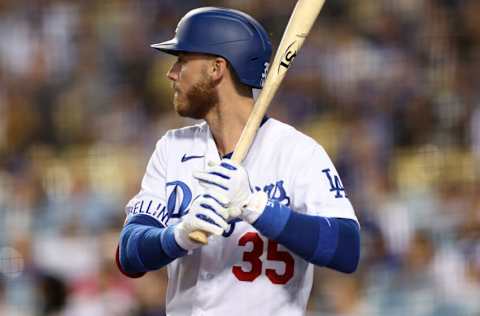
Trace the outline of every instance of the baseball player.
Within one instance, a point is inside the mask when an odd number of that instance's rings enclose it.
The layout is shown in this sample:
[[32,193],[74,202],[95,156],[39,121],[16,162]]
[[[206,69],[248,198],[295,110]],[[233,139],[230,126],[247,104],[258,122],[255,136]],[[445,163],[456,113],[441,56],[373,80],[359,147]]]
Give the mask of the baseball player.
[[[265,117],[249,152],[241,166],[229,159],[253,106],[252,88],[262,88],[272,49],[267,33],[259,23],[248,15],[236,10],[209,7],[191,10],[179,21],[174,39],[151,46],[178,57],[166,76],[173,82],[175,111],[182,116],[205,120],[200,124],[169,131],[159,140],[147,166],[139,192],[126,206],[127,219],[121,233],[116,263],[124,274],[133,277],[167,266],[169,279],[166,310],[168,315],[304,315],[312,285],[314,264],[348,273],[356,269],[359,258],[359,226],[354,211],[335,168],[324,149],[315,141],[292,127],[271,118]],[[197,229],[209,234],[208,244],[204,245],[189,239],[189,234]]]

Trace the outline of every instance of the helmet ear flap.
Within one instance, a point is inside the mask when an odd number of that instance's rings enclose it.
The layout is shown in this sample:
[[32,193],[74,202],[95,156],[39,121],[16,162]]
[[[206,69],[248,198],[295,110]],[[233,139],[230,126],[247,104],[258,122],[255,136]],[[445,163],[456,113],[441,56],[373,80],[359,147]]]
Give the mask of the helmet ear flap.
[[183,17],[178,24],[174,38],[168,41],[151,45],[151,47],[170,54],[177,55],[181,52],[203,53],[222,57],[227,60],[232,74],[232,78],[236,78],[241,84],[256,88],[262,87],[265,64],[269,62],[272,51],[272,46],[265,30],[255,19],[240,11],[229,9],[210,7],[193,9]]

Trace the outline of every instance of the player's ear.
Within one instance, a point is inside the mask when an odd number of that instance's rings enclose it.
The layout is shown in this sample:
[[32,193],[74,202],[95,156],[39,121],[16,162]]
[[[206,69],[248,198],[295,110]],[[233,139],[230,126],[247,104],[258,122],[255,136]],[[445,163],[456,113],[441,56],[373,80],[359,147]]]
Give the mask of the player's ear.
[[212,60],[211,69],[211,75],[212,79],[216,81],[219,80],[224,77],[226,72],[228,71],[228,67],[227,63],[225,59],[220,57],[216,57]]

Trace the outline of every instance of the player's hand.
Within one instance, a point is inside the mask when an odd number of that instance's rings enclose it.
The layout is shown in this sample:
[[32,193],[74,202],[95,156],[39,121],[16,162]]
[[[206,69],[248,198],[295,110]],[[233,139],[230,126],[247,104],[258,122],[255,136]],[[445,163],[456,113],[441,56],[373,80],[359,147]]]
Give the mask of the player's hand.
[[204,172],[197,172],[193,175],[204,188],[214,196],[219,197],[223,196],[229,201],[228,208],[228,219],[239,217],[246,220],[252,224],[261,214],[267,202],[268,198],[264,192],[257,192],[252,194],[252,191],[247,171],[239,164],[229,159],[224,159],[217,165],[209,166]]
[[175,228],[174,235],[179,246],[188,251],[192,250],[201,246],[202,244],[192,241],[188,236],[191,232],[200,230],[205,232],[209,235],[221,235],[229,226],[225,219],[229,216],[226,206],[227,202],[222,196],[214,197],[208,194],[202,194],[195,199],[190,208],[189,212]]
[[224,196],[228,200],[229,204],[230,217],[237,217],[241,214],[241,209],[246,205],[251,194],[251,189],[247,172],[241,165],[229,159],[223,159],[219,164],[211,165],[201,172],[196,172],[192,175],[198,180],[200,184],[215,196]]

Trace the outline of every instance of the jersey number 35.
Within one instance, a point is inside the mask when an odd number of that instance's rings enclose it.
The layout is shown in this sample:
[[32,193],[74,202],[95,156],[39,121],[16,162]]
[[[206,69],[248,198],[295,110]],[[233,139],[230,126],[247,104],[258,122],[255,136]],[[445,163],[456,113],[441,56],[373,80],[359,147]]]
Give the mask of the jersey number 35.
[[[260,257],[262,256],[264,249],[264,242],[257,232],[247,232],[239,239],[238,244],[240,246],[245,246],[248,242],[253,245],[252,250],[244,252],[242,260],[251,264],[251,269],[248,271],[243,270],[242,266],[233,266],[232,271],[238,280],[243,281],[251,282],[261,275],[263,270],[263,263]],[[278,250],[278,243],[272,240],[268,240],[266,260],[272,261],[283,262],[285,266],[284,272],[281,274],[274,269],[265,268],[265,274],[272,283],[277,284],[285,284],[293,277],[294,271],[294,259],[289,252]]]

